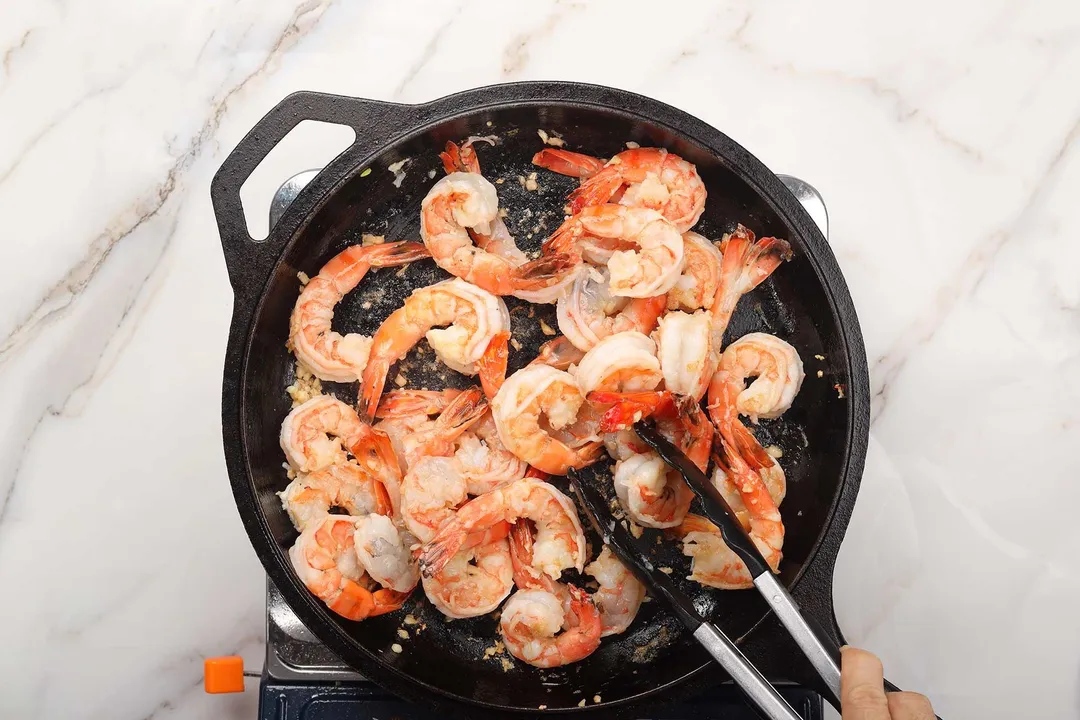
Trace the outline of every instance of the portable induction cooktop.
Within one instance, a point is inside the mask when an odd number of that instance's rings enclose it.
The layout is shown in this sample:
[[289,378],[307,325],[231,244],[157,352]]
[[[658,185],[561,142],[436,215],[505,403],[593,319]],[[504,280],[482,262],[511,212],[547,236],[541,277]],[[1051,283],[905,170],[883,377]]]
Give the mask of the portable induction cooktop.
[[[352,720],[429,719],[440,717],[424,707],[397,698],[365,678],[334,655],[301,623],[272,582],[267,580],[266,655],[260,678],[259,719],[264,720],[334,720],[348,718]],[[720,685],[687,702],[632,713],[635,718],[715,720],[751,720],[757,716],[731,682]],[[821,720],[824,716],[823,701],[816,693],[800,686],[778,683],[777,688],[799,714],[807,720]],[[827,237],[828,223],[825,205],[815,188],[797,178],[780,176]],[[270,222],[271,228],[303,188],[320,171],[310,170],[293,176],[278,189],[271,203]]]

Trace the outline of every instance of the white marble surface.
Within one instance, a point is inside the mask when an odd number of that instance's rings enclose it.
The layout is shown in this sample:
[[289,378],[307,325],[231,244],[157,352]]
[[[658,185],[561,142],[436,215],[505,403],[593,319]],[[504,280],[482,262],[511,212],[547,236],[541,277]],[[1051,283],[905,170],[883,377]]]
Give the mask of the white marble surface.
[[[227,485],[219,433],[219,383],[231,298],[209,200],[209,178],[243,133],[283,95],[301,88],[415,103],[476,85],[520,79],[576,79],[625,87],[679,106],[729,133],[775,170],[802,176],[822,189],[831,210],[832,240],[863,320],[875,396],[872,441],[863,488],[836,573],[836,606],[848,640],[880,652],[895,682],[929,693],[945,718],[1077,717],[1080,706],[1080,463],[1077,459],[1080,355],[1080,5],[1066,0],[867,3],[857,0],[663,3],[595,2],[352,2],[324,0],[161,0],[152,3],[43,1],[0,5],[0,211],[4,257],[0,274],[0,538],[0,718],[131,718],[252,717],[256,696],[206,697],[201,692],[201,658],[236,651],[260,665],[263,621],[263,574],[243,532]],[[271,189],[287,175],[326,160],[332,146],[294,142],[261,170],[252,205],[263,215]]]

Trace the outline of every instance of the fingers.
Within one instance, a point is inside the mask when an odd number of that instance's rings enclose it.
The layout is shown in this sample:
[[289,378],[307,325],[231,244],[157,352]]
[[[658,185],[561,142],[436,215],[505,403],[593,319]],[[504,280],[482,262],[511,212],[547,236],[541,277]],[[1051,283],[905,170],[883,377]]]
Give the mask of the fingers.
[[883,686],[883,670],[880,660],[870,652],[845,646],[842,650],[841,673],[841,703],[843,720],[890,720],[891,716],[889,704]]
[[888,708],[892,720],[934,720],[935,716],[931,704],[925,696],[910,692],[887,693]]

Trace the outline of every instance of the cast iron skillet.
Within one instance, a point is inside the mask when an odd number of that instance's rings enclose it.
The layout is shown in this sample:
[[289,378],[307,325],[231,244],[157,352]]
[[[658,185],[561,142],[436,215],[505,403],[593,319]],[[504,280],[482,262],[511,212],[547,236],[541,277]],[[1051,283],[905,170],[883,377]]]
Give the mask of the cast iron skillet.
[[[479,146],[479,159],[489,179],[504,178],[498,189],[509,227],[523,247],[534,250],[561,219],[563,200],[576,181],[539,170],[540,192],[527,192],[517,179],[535,170],[528,161],[542,146],[537,129],[563,134],[572,149],[608,157],[632,140],[644,146],[662,146],[695,163],[709,190],[706,212],[695,229],[713,239],[741,222],[758,234],[789,239],[796,257],[740,304],[727,338],[761,329],[789,340],[805,358],[808,377],[792,409],[777,421],[763,421],[755,431],[764,443],[780,446],[790,488],[782,507],[787,531],[781,577],[808,615],[840,641],[831,603],[832,568],[857,494],[867,444],[869,405],[866,359],[857,318],[835,258],[811,219],[777,177],[727,136],[688,114],[637,94],[598,86],[544,82],[491,86],[412,106],[312,93],[294,93],[269,112],[226,159],[212,183],[212,197],[235,300],[223,378],[222,425],[228,470],[242,520],[265,569],[302,621],[343,660],[395,693],[455,714],[514,714],[538,709],[578,711],[578,702],[622,715],[648,701],[664,702],[725,678],[659,603],[647,603],[629,632],[609,639],[585,661],[549,672],[481,657],[497,636],[492,617],[448,623],[416,593],[406,608],[427,627],[404,642],[397,637],[404,611],[354,624],[331,613],[300,584],[285,555],[296,535],[275,494],[287,484],[277,432],[291,404],[284,390],[294,377],[293,358],[285,348],[289,315],[299,291],[298,270],[314,276],[326,260],[368,231],[392,239],[418,238],[419,204],[441,170],[437,156],[446,141],[496,133],[497,147]],[[265,241],[255,243],[247,231],[238,190],[257,165],[293,127],[307,118],[353,127],[357,140],[318,175],[284,213]],[[767,612],[756,592],[719,592],[684,582],[702,612],[743,643],[747,654],[768,676],[818,686],[815,675]],[[405,269],[374,271],[336,310],[335,329],[371,333],[411,290],[446,277],[429,259]],[[524,346],[511,356],[511,372],[526,363],[546,337],[538,321],[556,327],[553,306],[539,307],[534,318],[510,298],[515,335]],[[464,386],[469,380],[431,364],[431,353],[405,359],[401,371],[412,387]],[[660,552],[679,578],[689,568],[671,542]],[[400,189],[386,166],[410,157]],[[323,384],[345,401],[355,402],[356,386]],[[609,482],[607,462],[593,467],[597,482]],[[405,648],[401,654],[390,651],[396,641]]]

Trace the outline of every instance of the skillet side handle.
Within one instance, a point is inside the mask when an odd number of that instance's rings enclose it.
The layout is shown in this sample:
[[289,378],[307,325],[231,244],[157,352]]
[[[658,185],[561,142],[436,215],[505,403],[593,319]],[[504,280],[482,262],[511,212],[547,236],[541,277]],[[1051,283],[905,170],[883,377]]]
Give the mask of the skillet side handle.
[[239,191],[252,173],[274,148],[302,121],[311,120],[351,127],[356,134],[356,140],[341,155],[354,154],[359,145],[369,146],[377,138],[401,123],[384,122],[404,106],[394,104],[312,92],[296,92],[286,97],[257,122],[222,163],[211,184],[211,196],[230,280],[236,292],[250,286],[257,270],[268,270],[266,263],[273,263],[288,238],[285,233],[271,233],[265,241],[257,241],[249,234]]

